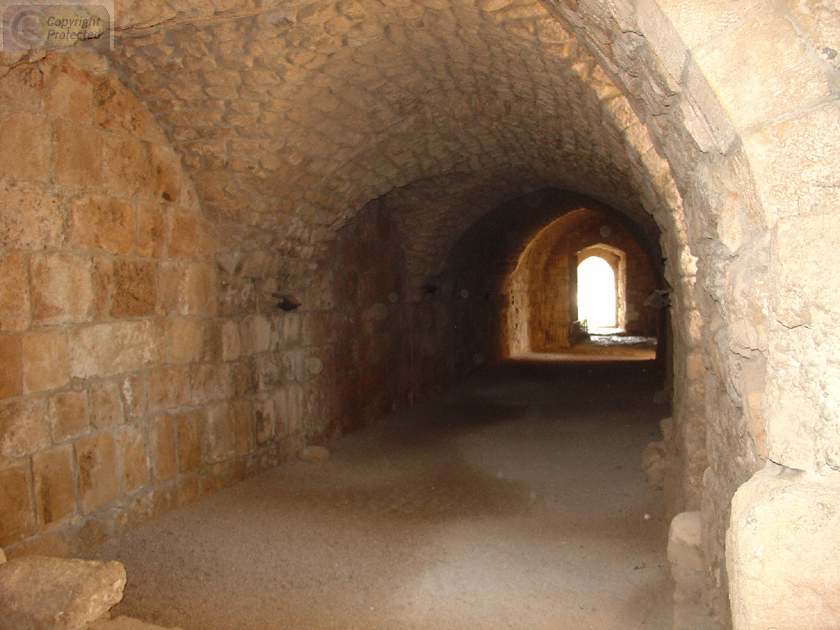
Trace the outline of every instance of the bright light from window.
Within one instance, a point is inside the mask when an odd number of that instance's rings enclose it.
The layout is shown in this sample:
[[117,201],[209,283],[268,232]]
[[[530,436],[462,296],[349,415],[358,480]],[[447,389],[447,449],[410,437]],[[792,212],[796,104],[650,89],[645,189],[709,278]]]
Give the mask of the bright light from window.
[[602,258],[595,256],[589,256],[578,267],[578,319],[587,321],[589,330],[596,328],[616,327],[617,323],[616,310],[616,296],[615,275],[609,264]]

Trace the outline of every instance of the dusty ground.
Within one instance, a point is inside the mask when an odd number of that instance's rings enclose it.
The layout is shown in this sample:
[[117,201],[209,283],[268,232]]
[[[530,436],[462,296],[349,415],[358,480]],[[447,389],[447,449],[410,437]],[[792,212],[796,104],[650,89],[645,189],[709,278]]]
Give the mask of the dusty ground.
[[667,532],[658,495],[646,487],[638,458],[646,443],[659,438],[657,423],[668,410],[650,404],[658,381],[649,361],[550,363],[518,361],[485,371],[437,399],[411,408],[331,445],[332,458],[322,466],[295,461],[188,508],[167,515],[99,549],[95,556],[124,562],[129,576],[123,602],[114,611],[151,622],[194,630],[341,629],[486,629],[621,630],[670,628],[672,585],[665,553]]

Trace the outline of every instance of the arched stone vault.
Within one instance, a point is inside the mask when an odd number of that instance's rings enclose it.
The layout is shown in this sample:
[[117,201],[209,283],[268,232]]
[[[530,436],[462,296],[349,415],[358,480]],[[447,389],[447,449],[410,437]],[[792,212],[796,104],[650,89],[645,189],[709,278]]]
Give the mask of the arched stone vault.
[[[643,183],[652,179],[640,157],[632,159],[633,138],[625,138],[625,128],[639,125],[625,100],[591,57],[538,3],[486,3],[484,9],[470,3],[311,3],[229,11],[204,21],[179,13],[153,27],[132,27],[129,12],[113,59],[117,68],[164,125],[194,177],[206,211],[232,225],[225,237],[238,239],[240,247],[271,247],[274,239],[319,243],[370,200],[417,181],[428,185],[444,176],[461,183],[452,186],[440,179],[441,191],[464,193],[472,186],[484,197],[453,225],[420,230],[426,240],[415,247],[424,250],[435,244],[431,258],[439,259],[455,236],[485,211],[528,189],[551,183],[589,194],[645,220],[642,199],[652,207],[663,204]],[[642,129],[637,130],[642,153],[648,149]],[[439,221],[453,213],[440,212],[424,220]]]
[[[14,213],[35,181],[63,209],[67,186],[120,198],[162,244],[84,241],[78,237],[78,210],[37,209],[57,231],[36,238],[4,218],[0,281],[22,300],[38,301],[36,268],[67,273],[95,296],[103,246],[110,265],[149,277],[160,299],[108,310],[93,299],[57,305],[54,319],[4,304],[3,346],[24,368],[2,385],[4,424],[25,426],[29,410],[48,403],[26,380],[26,348],[37,325],[64,326],[44,334],[69,335],[71,365],[74,344],[129,330],[155,339],[158,322],[174,340],[187,328],[204,344],[188,352],[138,353],[100,374],[72,364],[91,391],[116,391],[117,383],[95,380],[140,370],[149,389],[147,368],[187,370],[192,387],[229,382],[231,402],[191,398],[213,436],[253,415],[257,441],[204,442],[207,478],[234,479],[233,457],[265,452],[267,404],[296,419],[285,428],[291,436],[323,431],[333,411],[367,404],[383,410],[388,399],[358,384],[385,369],[381,358],[408,352],[411,374],[435,366],[441,327],[476,312],[438,305],[421,316],[422,286],[439,272],[464,233],[495,207],[548,187],[588,195],[632,220],[647,238],[660,233],[667,280],[673,288],[675,454],[681,480],[677,509],[703,510],[707,603],[726,620],[730,591],[736,628],[760,628],[790,618],[794,628],[804,600],[789,596],[791,582],[821,602],[836,584],[812,584],[813,564],[797,564],[779,548],[768,561],[749,554],[758,545],[750,509],[767,504],[780,483],[790,496],[810,495],[788,516],[838,492],[838,337],[837,276],[823,263],[835,257],[840,141],[840,16],[833,4],[819,0],[543,0],[412,0],[116,2],[117,44],[106,65],[94,55],[70,51],[68,69],[55,57],[3,53],[0,75],[11,85],[0,104],[5,134],[37,149],[28,165],[17,164],[5,148],[4,213]],[[86,137],[98,157],[77,170],[98,176],[82,186],[75,181],[66,120],[93,128]],[[25,459],[47,456],[14,443],[1,451],[17,484],[33,486]],[[271,293],[285,288],[304,295],[303,313],[282,318],[271,310]],[[8,540],[44,535],[51,526],[32,507]],[[54,100],[70,84],[91,97],[92,118]],[[120,163],[151,170],[158,186],[128,183],[137,172],[116,172]],[[14,93],[26,65],[45,69],[43,82]],[[148,443],[161,445],[175,430],[166,422],[156,424]],[[777,589],[764,587],[762,576],[779,569],[790,579]],[[363,348],[342,343],[343,331],[367,334]],[[413,332],[405,342],[390,338],[406,321]],[[130,195],[175,206],[149,210]],[[99,505],[68,507],[93,520]],[[149,155],[134,163],[126,153],[141,145]],[[740,490],[726,546],[731,496]],[[53,135],[37,131],[40,121],[52,125]],[[779,481],[778,469],[802,475]]]

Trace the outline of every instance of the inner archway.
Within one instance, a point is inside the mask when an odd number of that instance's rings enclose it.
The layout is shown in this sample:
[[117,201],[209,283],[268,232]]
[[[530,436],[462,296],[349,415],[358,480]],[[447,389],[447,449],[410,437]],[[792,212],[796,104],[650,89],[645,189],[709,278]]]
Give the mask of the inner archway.
[[584,255],[580,253],[577,269],[577,294],[578,320],[586,324],[587,330],[591,332],[598,329],[622,329],[622,323],[619,314],[620,307],[619,290],[619,283],[620,277],[615,268],[603,257],[595,253]]
[[[636,237],[629,226],[613,210],[580,197],[581,203],[567,208],[558,206],[554,220],[549,218],[542,228],[525,235],[516,260],[506,272],[500,290],[506,297],[500,323],[503,341],[502,356],[515,357],[533,353],[563,354],[583,339],[581,321],[588,318],[590,328],[605,328],[639,337],[658,337],[661,331],[658,310],[645,305],[646,298],[664,282],[652,264],[657,256]],[[602,263],[606,268],[602,285],[606,294],[606,314],[592,316],[584,296],[582,305],[580,298],[594,283],[578,273],[579,265],[590,259],[588,265]],[[490,242],[495,241],[479,230],[483,236],[473,241]]]

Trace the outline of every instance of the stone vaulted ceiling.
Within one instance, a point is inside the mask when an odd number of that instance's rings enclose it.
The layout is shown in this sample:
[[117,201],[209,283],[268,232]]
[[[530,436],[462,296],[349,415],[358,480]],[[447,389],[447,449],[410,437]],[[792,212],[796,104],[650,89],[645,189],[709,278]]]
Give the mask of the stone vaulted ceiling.
[[368,201],[385,195],[403,233],[409,266],[428,272],[464,230],[486,211],[509,199],[549,185],[594,196],[654,230],[647,209],[658,201],[645,196],[640,182],[651,179],[642,155],[650,146],[646,132],[619,91],[571,35],[538,2],[495,0],[284,1],[235,0],[226,2],[136,2],[116,7],[119,31],[113,62],[125,82],[144,100],[166,130],[195,181],[204,208],[230,250],[280,249],[292,255],[308,254]]

